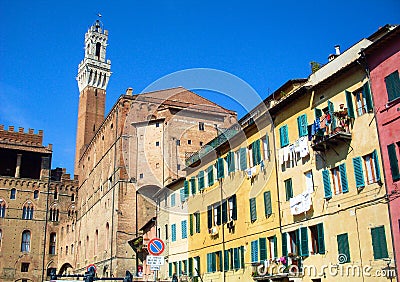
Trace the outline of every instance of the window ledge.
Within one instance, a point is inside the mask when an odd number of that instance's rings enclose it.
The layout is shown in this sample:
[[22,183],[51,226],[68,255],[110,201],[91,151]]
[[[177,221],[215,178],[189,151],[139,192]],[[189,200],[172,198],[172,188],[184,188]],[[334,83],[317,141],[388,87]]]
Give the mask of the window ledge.
[[381,113],[388,110],[396,105],[400,103],[400,97],[398,97],[393,100],[389,101],[385,104],[385,108],[380,110]]

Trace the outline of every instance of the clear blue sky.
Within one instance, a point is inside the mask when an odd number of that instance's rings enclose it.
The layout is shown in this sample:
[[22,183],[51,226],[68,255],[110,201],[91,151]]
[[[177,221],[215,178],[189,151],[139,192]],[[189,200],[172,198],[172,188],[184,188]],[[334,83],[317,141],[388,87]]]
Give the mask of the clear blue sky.
[[[83,57],[84,35],[88,28],[96,19],[96,14],[100,11],[105,28],[109,30],[109,44],[106,55],[112,62],[112,75],[107,91],[106,113],[127,87],[133,87],[138,94],[149,84],[163,76],[173,72],[190,68],[212,68],[232,73],[248,83],[264,98],[289,79],[307,77],[310,73],[310,61],[326,63],[328,55],[334,51],[333,45],[340,44],[343,51],[361,39],[368,36],[387,23],[400,24],[400,0],[330,1],[161,1],[96,1],[88,0],[54,1],[0,0],[0,103],[0,124],[44,130],[45,144],[53,143],[53,167],[62,166],[72,173],[74,154],[78,98],[78,89],[76,81],[77,67]],[[210,99],[224,106],[238,111],[239,118],[246,113],[241,106],[219,95],[208,95]]]

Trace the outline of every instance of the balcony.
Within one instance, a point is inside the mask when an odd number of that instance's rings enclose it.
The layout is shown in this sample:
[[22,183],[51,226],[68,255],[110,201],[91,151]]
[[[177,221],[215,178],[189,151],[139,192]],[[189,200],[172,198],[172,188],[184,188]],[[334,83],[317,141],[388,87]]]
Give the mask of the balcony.
[[319,129],[313,137],[311,146],[314,151],[318,151],[323,152],[336,147],[341,143],[347,144],[351,141],[352,137],[350,130],[350,125],[351,121],[347,114],[347,109],[341,111],[335,112],[332,118],[332,123],[328,126],[323,127]]

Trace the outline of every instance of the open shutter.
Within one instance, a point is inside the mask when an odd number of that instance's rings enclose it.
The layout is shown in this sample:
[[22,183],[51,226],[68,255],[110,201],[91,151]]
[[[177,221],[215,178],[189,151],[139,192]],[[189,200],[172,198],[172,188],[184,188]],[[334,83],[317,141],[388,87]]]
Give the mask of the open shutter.
[[235,161],[234,154],[233,152],[229,152],[226,157],[228,169],[228,173],[234,172],[235,170]]
[[317,223],[317,227],[318,245],[318,250],[319,254],[325,254],[325,247],[324,236],[324,232],[323,223],[319,223],[318,225]]
[[189,193],[189,183],[186,179],[184,182],[184,199],[186,199],[188,197]]
[[266,191],[265,193],[264,191],[264,200],[265,210],[265,214],[267,217],[271,215],[272,213],[272,208],[271,197],[271,193],[270,191]]
[[239,149],[240,159],[240,170],[244,171],[245,170],[247,169],[247,149],[245,148],[241,148]]
[[[287,236],[287,233],[282,233],[282,256],[286,257],[288,254]],[[288,261],[286,259],[286,264],[284,265],[287,265]]]
[[194,175],[193,177],[191,177],[190,181],[191,191],[192,195],[195,195],[196,193],[196,183]]
[[216,224],[219,225],[221,225],[221,205],[218,205],[216,208],[217,216],[217,220]]
[[244,260],[245,262],[244,251],[244,246],[241,246],[240,249],[240,266],[243,270],[245,268],[245,264]]
[[193,258],[189,258],[188,261],[188,273],[189,277],[193,277]]
[[261,161],[261,153],[260,146],[261,148],[260,141],[259,139],[252,143],[252,151],[253,163],[254,165],[258,165]]
[[279,130],[280,134],[280,144],[281,148],[287,146],[289,144],[288,133],[288,129],[287,125],[283,125]]
[[240,267],[239,252],[239,248],[234,248],[233,251],[233,261],[234,269],[239,269]]
[[388,253],[386,241],[385,231],[384,226],[379,226],[381,227],[371,228],[372,244],[374,256],[374,259],[377,259],[388,258]]
[[193,214],[190,214],[189,217],[189,227],[190,235],[192,236],[194,234],[193,221]]
[[171,272],[173,272],[172,267],[172,263],[169,263],[169,277],[172,277],[173,273]]
[[329,199],[332,198],[332,193],[330,183],[330,175],[328,170],[323,170],[322,172],[323,178],[324,192],[325,196],[324,197],[325,199]]
[[309,256],[308,239],[308,228],[306,227],[301,227],[300,230],[300,247],[300,255],[303,256]]
[[353,162],[354,172],[356,183],[356,187],[359,188],[365,187],[365,183],[364,178],[362,167],[362,162],[361,157],[355,157],[357,158],[353,158]]
[[199,191],[202,191],[203,190],[205,185],[203,184],[205,184],[204,181],[204,171],[200,171],[198,175],[198,187]]
[[223,158],[218,158],[217,161],[217,179],[221,179],[224,178],[224,163]]
[[255,240],[251,242],[251,262],[258,262],[258,240]]
[[400,175],[399,170],[398,161],[396,153],[396,146],[394,143],[387,146],[388,153],[390,165],[392,176],[392,180],[395,181],[399,180],[400,179]]
[[274,252],[274,257],[272,257],[272,254],[271,256],[272,258],[277,258],[278,256],[278,251],[277,236],[275,235],[273,236]]
[[348,115],[350,118],[355,118],[354,109],[352,93],[348,91],[345,91],[347,105],[347,109]]
[[237,220],[237,202],[236,195],[233,195],[232,198],[232,204],[233,208],[232,213],[232,220]]
[[200,225],[201,227],[200,222],[201,217],[199,212],[197,213],[196,214],[196,233],[200,233]]
[[338,252],[338,258],[342,258],[338,260],[340,264],[350,262],[350,254],[348,238],[348,234],[346,233],[345,233],[337,236]]
[[341,178],[342,191],[343,193],[347,193],[349,191],[348,189],[348,185],[346,169],[345,163],[339,165],[340,178]]
[[367,110],[369,112],[373,110],[373,105],[372,98],[370,90],[370,87],[368,82],[366,82],[363,86],[362,93],[363,91],[363,98],[364,96],[366,100],[366,104]]
[[214,183],[214,176],[213,165],[210,165],[208,168],[208,174],[207,172],[208,178],[208,186],[212,186]]
[[307,115],[305,114],[301,115],[297,118],[298,127],[299,137],[306,136],[308,135],[307,124]]
[[251,222],[253,222],[257,219],[256,204],[256,198],[252,198],[248,201],[250,201],[250,212]]
[[228,216],[227,213],[227,206],[228,204],[226,200],[224,202],[223,200],[222,207],[222,223],[227,223]]
[[263,261],[267,259],[267,242],[266,238],[259,238],[260,257],[260,261]]
[[212,229],[213,223],[213,215],[212,206],[208,206],[207,213],[207,222],[209,230],[211,227]]
[[376,174],[376,179],[378,182],[381,181],[380,170],[379,161],[378,157],[377,150],[375,149],[372,154],[375,166]]
[[284,182],[285,184],[286,200],[287,201],[289,201],[293,196],[292,179],[290,179],[292,178],[288,179]]
[[331,117],[331,120],[332,125],[331,127],[333,131],[336,127],[336,117],[334,115],[334,104],[330,101],[328,101],[328,110]]
[[229,250],[224,250],[224,271],[228,271],[229,269],[230,262],[229,257]]
[[386,77],[385,78],[385,82],[388,95],[388,101],[391,101],[399,97],[400,97],[400,82],[399,73],[397,70]]

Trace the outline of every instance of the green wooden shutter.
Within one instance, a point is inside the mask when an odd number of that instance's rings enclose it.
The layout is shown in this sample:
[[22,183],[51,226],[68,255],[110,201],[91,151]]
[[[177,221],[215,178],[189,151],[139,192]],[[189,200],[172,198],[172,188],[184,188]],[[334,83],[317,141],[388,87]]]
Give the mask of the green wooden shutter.
[[377,150],[375,149],[372,154],[372,155],[374,162],[375,166],[376,180],[379,182],[381,180],[380,171],[379,161],[378,157]]
[[317,108],[315,108],[314,111],[315,115],[315,119],[317,119],[321,117],[322,115],[322,110]]
[[395,181],[399,180],[400,179],[400,175],[399,170],[398,161],[396,153],[396,146],[394,143],[387,146],[388,153],[390,165],[392,176],[392,180]]
[[347,105],[347,109],[348,115],[350,118],[355,118],[354,110],[353,101],[352,93],[348,91],[345,91]]
[[221,179],[224,178],[224,163],[223,158],[218,158],[217,161],[217,179]]
[[366,82],[363,86],[362,93],[363,91],[363,98],[364,96],[366,100],[366,104],[367,110],[369,112],[373,110],[373,105],[372,98],[370,90],[370,87],[368,82]]
[[228,219],[227,208],[227,202],[225,199],[222,204],[222,223],[227,223]]
[[185,201],[185,192],[183,187],[181,190],[180,188],[180,201],[183,202]]
[[253,222],[257,219],[256,202],[256,198],[252,198],[248,201],[250,201],[250,212],[251,222]]
[[171,272],[173,272],[172,267],[172,263],[169,263],[169,277],[172,277],[173,273]]
[[265,210],[265,214],[268,218],[268,216],[272,215],[272,208],[271,197],[271,193],[270,191],[266,191],[265,193],[264,191],[264,200]]
[[241,246],[240,249],[240,268],[244,269],[245,267],[245,261],[244,250],[244,246]]
[[174,207],[175,205],[175,194],[171,194],[171,207]]
[[217,220],[216,224],[219,225],[221,225],[221,205],[218,205],[216,208],[217,216]]
[[213,223],[213,215],[212,206],[208,206],[207,213],[207,222],[209,230],[211,227],[212,229]]
[[196,233],[200,233],[200,217],[201,219],[200,214],[199,212],[197,213],[195,213],[196,227]]
[[300,255],[303,256],[309,256],[308,239],[308,228],[306,227],[301,227],[300,230],[300,238],[301,236],[300,243]]
[[332,125],[331,127],[333,131],[336,127],[336,117],[334,115],[334,104],[330,101],[328,99],[328,109],[329,113],[331,116],[331,120]]
[[286,197],[286,201],[289,201],[293,196],[292,180],[291,178],[286,180],[285,181],[285,187]]
[[207,272],[210,273],[211,271],[211,257],[210,255],[212,254],[208,253],[207,256]]
[[194,175],[193,177],[191,177],[190,181],[191,191],[192,195],[195,195],[196,193],[196,183]]
[[377,259],[388,258],[388,253],[386,241],[385,231],[384,226],[379,226],[381,227],[372,228],[371,230],[372,242],[374,257],[374,259]]
[[308,135],[307,122],[307,115],[305,114],[301,115],[297,118],[298,127],[299,137],[306,136]]
[[349,191],[348,189],[348,185],[346,169],[345,163],[339,165],[340,178],[341,178],[342,191],[343,193],[347,193]]
[[240,170],[242,170],[242,171],[247,169],[247,149],[245,148],[241,148],[239,149],[240,161]]
[[234,269],[239,269],[240,267],[239,252],[239,248],[234,248],[233,251],[233,263]]
[[338,252],[338,262],[342,264],[342,263],[346,263],[350,262],[350,254],[348,238],[348,234],[346,233],[345,233],[337,236]]
[[355,157],[357,158],[353,158],[353,162],[354,172],[356,183],[356,187],[359,188],[365,187],[365,183],[363,173],[362,166],[362,162],[361,157]]
[[323,178],[324,192],[325,196],[324,197],[325,199],[329,199],[332,198],[332,193],[330,183],[330,175],[328,170],[323,170],[322,172]]
[[178,264],[178,275],[181,276],[182,274],[182,261],[179,261]]
[[193,277],[193,258],[189,258],[188,261],[188,273],[189,277]]
[[199,191],[202,191],[203,190],[205,185],[204,178],[204,171],[200,171],[198,175],[198,187]]
[[186,179],[184,182],[184,198],[186,199],[188,197],[189,193],[189,183]]
[[261,144],[259,139],[252,143],[252,151],[253,165],[258,165],[261,161]]
[[216,270],[221,271],[223,271],[223,262],[222,251],[217,251],[215,254],[217,258],[218,255],[219,259],[219,269],[216,268],[215,270],[218,271]]
[[197,266],[197,269],[194,269],[195,274],[196,278],[198,276],[200,276],[200,257],[198,256],[196,257],[195,257],[197,264],[196,262]]
[[288,254],[287,238],[287,233],[282,233],[282,256],[287,256]]
[[232,220],[237,220],[237,202],[236,195],[233,195],[232,198],[232,204],[233,208],[232,213]]
[[255,240],[251,242],[251,262],[258,262],[258,240]]
[[229,250],[224,250],[224,271],[228,271],[229,269],[230,262],[229,259]]
[[193,214],[190,214],[189,217],[189,231],[191,236],[194,234],[193,229],[194,229],[193,226]]
[[274,235],[272,241],[273,239],[274,247],[274,257],[272,258],[277,258],[278,256],[278,250],[277,237],[278,236]]
[[216,263],[216,254],[215,252],[211,254],[212,262],[212,272],[216,272],[217,268]]
[[186,239],[187,237],[187,222],[188,221],[185,220],[181,221],[181,233],[182,233],[181,235],[182,239]]
[[263,261],[267,259],[267,242],[266,238],[259,238],[260,257],[260,261]]
[[214,183],[214,176],[213,165],[210,165],[208,168],[208,186],[212,186]]
[[388,101],[391,101],[399,97],[400,97],[400,82],[399,73],[396,69],[396,71],[386,77],[385,78],[385,82],[388,95]]
[[176,224],[172,224],[171,227],[171,236],[172,242],[176,241]]
[[228,172],[230,173],[235,171],[235,156],[234,152],[229,152],[228,155]]
[[287,125],[283,125],[279,130],[280,134],[280,142],[281,148],[287,146],[289,144],[288,131],[288,127]]
[[318,246],[318,250],[319,254],[325,254],[325,249],[324,232],[323,223],[319,223],[318,225],[317,223],[317,228]]

